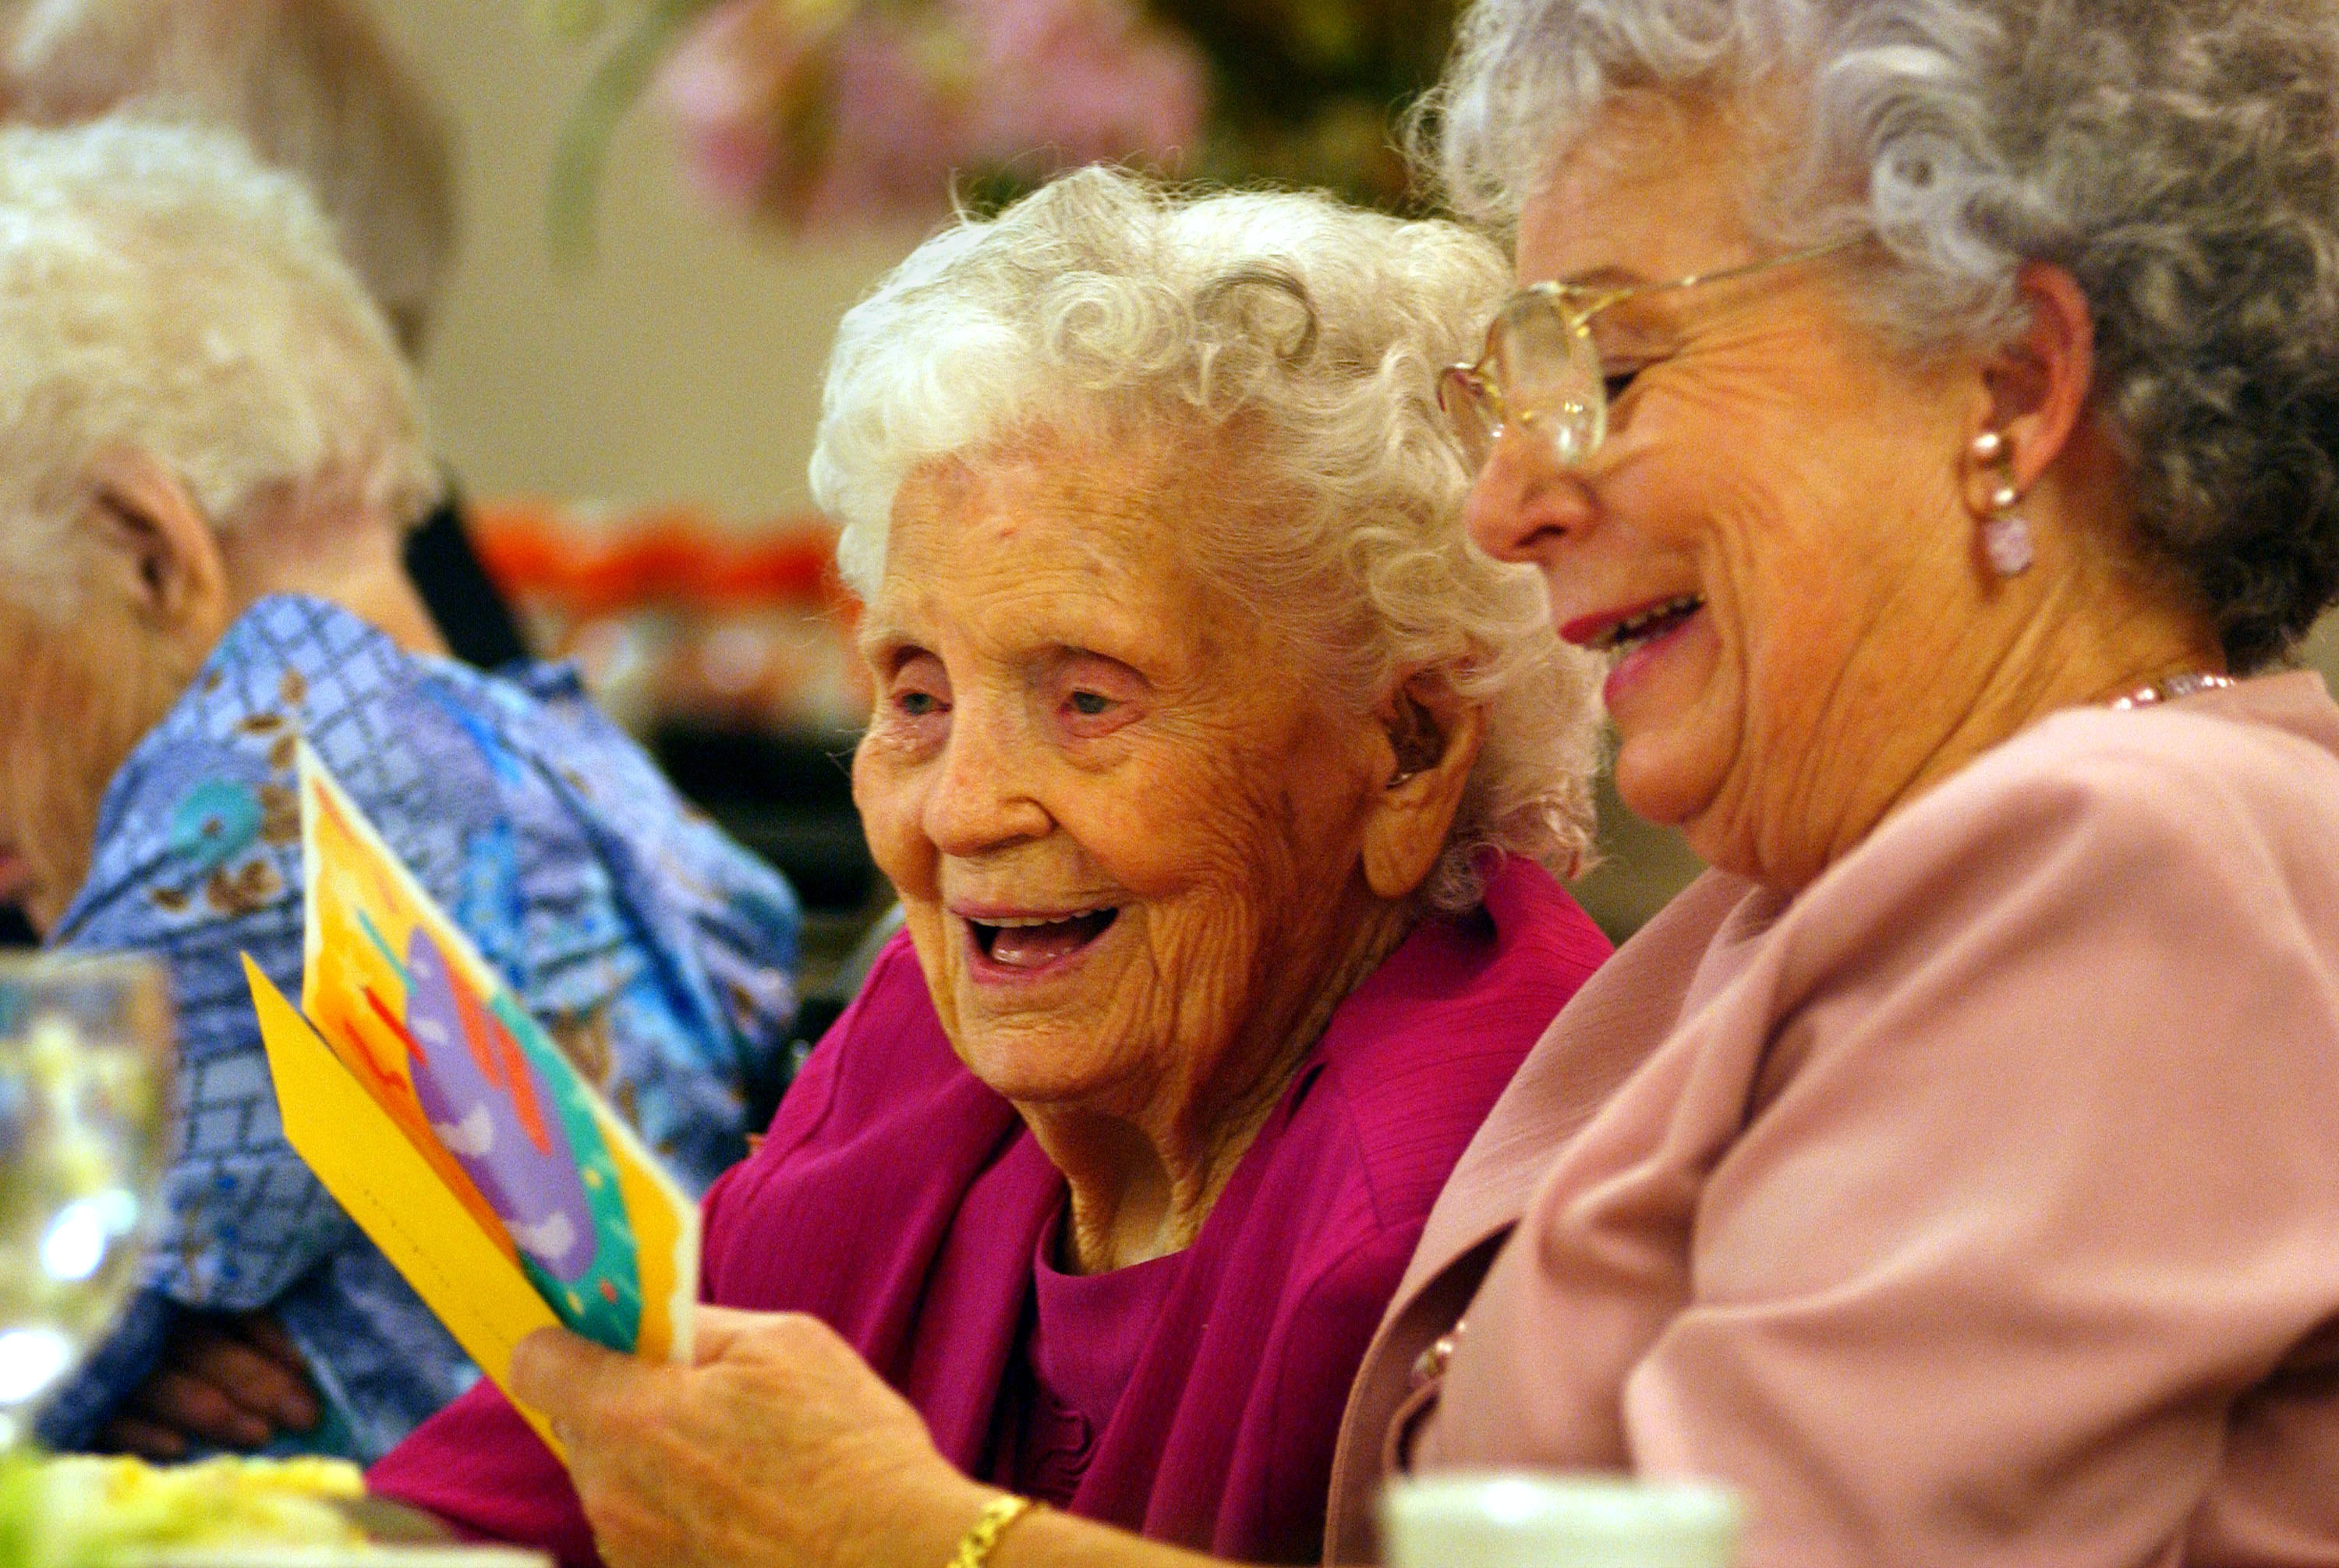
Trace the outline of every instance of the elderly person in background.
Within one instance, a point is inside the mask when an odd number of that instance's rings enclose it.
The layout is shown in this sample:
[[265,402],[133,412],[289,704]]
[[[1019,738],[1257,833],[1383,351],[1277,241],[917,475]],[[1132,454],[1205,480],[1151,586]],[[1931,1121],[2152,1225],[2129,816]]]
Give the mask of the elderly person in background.
[[[1331,1555],[1365,1556],[1369,1494],[1387,1454],[1413,1463],[1721,1476],[1747,1494],[1746,1564],[2267,1563],[2339,1557],[2339,713],[2316,676],[2278,666],[2339,586],[2339,33],[2319,0],[1481,0],[1430,120],[1456,196],[1515,232],[1523,293],[1449,395],[1482,463],[1469,518],[1491,551],[1543,568],[1564,636],[1607,653],[1620,791],[1637,811],[1680,826],[1718,868],[1623,950],[1562,1014],[1457,1168],[1358,1380],[1336,1478]],[[695,1369],[646,1368],[555,1336],[522,1346],[517,1386],[563,1427],[613,1562],[932,1563],[1013,1504],[937,1457],[899,1405],[814,1324],[778,1317],[725,1320]],[[992,1568],[1170,1560],[1156,1547],[1058,1516],[968,1538]],[[682,1442],[721,1459],[656,1491],[645,1450]]]
[[[813,471],[823,503],[845,523],[839,559],[867,606],[858,635],[878,695],[854,781],[874,858],[903,897],[908,928],[809,1062],[762,1149],[708,1198],[705,1285],[713,1304],[816,1316],[910,1400],[921,1430],[963,1472],[1162,1540],[1278,1562],[1318,1555],[1335,1433],[1349,1384],[1440,1183],[1543,1024],[1605,954],[1605,942],[1553,878],[1584,853],[1592,738],[1588,663],[1552,636],[1534,576],[1469,549],[1458,525],[1467,473],[1435,409],[1435,373],[1505,286],[1499,254],[1460,228],[1363,215],[1302,195],[1171,200],[1119,174],[1091,170],[930,241],[844,322]],[[588,1475],[583,1502],[508,1403],[482,1387],[374,1469],[372,1485],[475,1529],[590,1560],[602,1500]],[[717,1456],[656,1447],[637,1455],[686,1494]]]
[[[795,911],[784,883],[686,810],[637,750],[593,711],[567,671],[523,666],[495,679],[452,662],[399,564],[401,537],[437,492],[409,368],[305,193],[219,134],[104,122],[70,132],[0,132],[0,890],[21,896],[54,948],[143,949],[168,962],[178,1007],[183,1139],[144,1290],[113,1341],[42,1417],[53,1445],[105,1440],[169,1453],[190,1417],[239,1445],[318,1423],[309,1445],[373,1457],[477,1376],[442,1329],[282,1141],[238,953],[249,952],[288,991],[301,973],[303,903],[292,743],[305,735],[414,872],[686,1179],[706,1183],[744,1152],[742,1077],[786,1047]],[[266,1312],[230,1331],[212,1314]]]
[[[294,177],[321,208],[342,257],[384,313],[409,363],[419,361],[454,261],[458,233],[451,137],[439,107],[359,0],[26,0],[10,21],[0,55],[0,107],[8,120],[57,128],[115,113],[234,133],[262,163]],[[278,1408],[303,1408],[304,1367],[296,1349],[263,1315],[191,1314],[182,1319],[172,1353],[133,1399],[139,1416],[113,1425],[110,1440],[161,1457],[183,1451],[188,1441],[252,1447],[274,1437]],[[514,621],[472,552],[452,489],[403,538],[403,564],[448,651],[480,667],[498,668],[525,656]],[[755,1085],[750,1101],[768,1100],[770,1088]]]
[[[262,163],[295,177],[322,209],[343,256],[388,319],[409,361],[420,361],[456,256],[459,231],[451,134],[439,108],[362,0],[24,0],[0,46],[0,113],[15,122],[58,128],[115,113],[233,132]],[[449,494],[407,537],[404,557],[434,621],[458,657],[493,669],[526,655],[520,634],[471,550],[456,500]]]
[[[385,311],[409,359],[419,359],[455,253],[458,230],[449,134],[435,104],[358,0],[20,0],[0,5],[0,119],[51,126],[78,123],[115,112],[235,131],[264,163],[296,175],[325,211],[345,258]],[[406,537],[405,560],[432,619],[458,657],[495,668],[526,654],[510,613],[478,560],[451,493]],[[35,945],[39,938],[15,905],[0,902],[0,945]],[[180,1418],[193,1431],[207,1425],[192,1410]]]

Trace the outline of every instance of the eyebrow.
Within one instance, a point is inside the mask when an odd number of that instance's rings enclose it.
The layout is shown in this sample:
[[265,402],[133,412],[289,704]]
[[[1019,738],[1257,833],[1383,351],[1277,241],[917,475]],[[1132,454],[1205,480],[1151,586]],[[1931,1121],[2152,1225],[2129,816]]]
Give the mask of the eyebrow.
[[1643,287],[1654,281],[1623,267],[1609,264],[1557,281],[1559,286],[1571,291],[1597,291]]
[[916,643],[918,638],[897,620],[864,613],[852,640],[854,646],[865,656],[874,653],[887,646]]
[[1151,676],[1124,656],[1081,644],[1061,643],[1040,656],[1034,662],[1035,667],[1060,669],[1067,664],[1081,660],[1091,660],[1113,666],[1126,672],[1149,692],[1158,688]]

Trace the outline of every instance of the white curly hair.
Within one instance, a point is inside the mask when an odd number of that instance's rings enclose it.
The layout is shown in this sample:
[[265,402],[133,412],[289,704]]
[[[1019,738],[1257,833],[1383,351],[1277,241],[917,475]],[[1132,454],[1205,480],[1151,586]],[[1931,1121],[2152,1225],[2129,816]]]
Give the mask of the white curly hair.
[[1536,573],[1494,561],[1468,543],[1459,516],[1472,479],[1436,403],[1436,376],[1444,364],[1474,357],[1485,322],[1509,286],[1508,266],[1494,244],[1459,225],[1357,212],[1319,195],[1250,192],[1188,197],[1100,167],[1065,176],[987,221],[966,216],[920,248],[844,319],[829,367],[811,480],[817,501],[843,528],[838,557],[846,583],[866,597],[881,581],[895,490],[912,471],[945,458],[973,461],[1037,430],[1093,442],[1132,429],[1211,436],[1239,503],[1185,518],[1199,559],[1361,714],[1374,711],[1403,680],[1423,675],[1484,707],[1485,743],[1424,899],[1438,909],[1468,908],[1481,895],[1484,852],[1499,849],[1570,873],[1587,859],[1597,730],[1592,661],[1555,638]]
[[92,464],[112,450],[138,450],[166,467],[223,538],[289,497],[321,496],[405,526],[421,518],[439,491],[413,378],[380,312],[339,254],[332,232],[296,181],[262,168],[226,133],[104,120],[65,130],[0,129],[0,580],[12,602],[60,622],[76,609],[88,540],[76,537]]

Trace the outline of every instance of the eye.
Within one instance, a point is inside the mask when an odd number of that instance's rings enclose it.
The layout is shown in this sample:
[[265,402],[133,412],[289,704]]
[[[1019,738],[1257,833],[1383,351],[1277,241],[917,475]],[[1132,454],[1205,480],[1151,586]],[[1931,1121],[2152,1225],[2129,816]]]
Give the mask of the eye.
[[1081,650],[1071,650],[1054,664],[1047,690],[1056,722],[1070,739],[1098,739],[1117,733],[1140,718],[1147,708],[1148,685],[1132,667],[1117,659]]
[[1606,396],[1612,403],[1622,398],[1642,373],[1662,360],[1666,356],[1647,352],[1622,352],[1603,355],[1602,374]]
[[1612,403],[1623,396],[1644,370],[1668,357],[1673,345],[1647,325],[1634,321],[1624,309],[1598,317],[1593,327],[1594,346],[1607,398]]
[[894,713],[907,720],[923,720],[948,713],[950,706],[950,690],[947,675],[939,659],[930,654],[917,653],[903,659],[887,683],[886,700]]

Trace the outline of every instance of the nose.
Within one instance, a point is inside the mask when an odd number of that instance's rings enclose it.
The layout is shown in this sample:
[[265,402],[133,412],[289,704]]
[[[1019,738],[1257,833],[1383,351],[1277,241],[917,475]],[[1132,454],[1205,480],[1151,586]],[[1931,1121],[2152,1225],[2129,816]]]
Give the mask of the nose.
[[1031,790],[1031,775],[1038,748],[1012,714],[994,703],[961,701],[954,709],[939,768],[924,803],[924,823],[928,837],[945,856],[970,858],[1044,836],[1053,825],[1051,817]]
[[1465,519],[1470,533],[1482,548],[1498,559],[1549,565],[1549,551],[1590,523],[1593,513],[1590,493],[1578,473],[1560,464],[1544,441],[1533,432],[1507,428],[1496,440],[1466,502]]

